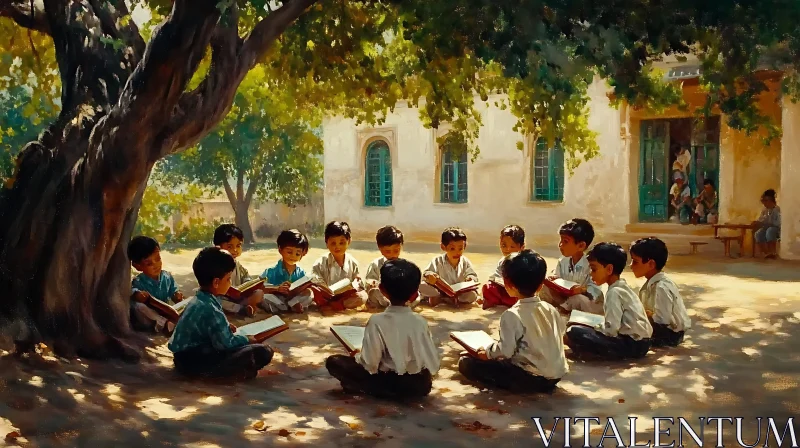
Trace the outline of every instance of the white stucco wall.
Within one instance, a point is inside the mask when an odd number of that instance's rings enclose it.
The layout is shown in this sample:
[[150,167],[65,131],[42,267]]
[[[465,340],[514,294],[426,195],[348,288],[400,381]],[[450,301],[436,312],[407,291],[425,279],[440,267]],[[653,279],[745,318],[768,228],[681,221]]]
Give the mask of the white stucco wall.
[[[479,138],[480,156],[468,167],[469,199],[468,204],[441,204],[437,195],[438,175],[435,137],[437,131],[424,128],[418,118],[419,110],[400,106],[379,129],[356,127],[353,121],[337,118],[328,119],[324,124],[325,220],[343,220],[349,222],[357,239],[372,239],[379,226],[390,224],[398,226],[409,239],[438,241],[442,229],[453,224],[464,228],[472,242],[495,243],[500,229],[507,224],[516,223],[524,227],[532,243],[541,239],[551,240],[561,223],[573,217],[585,217],[591,220],[599,232],[623,232],[630,219],[630,167],[628,149],[620,137],[620,112],[609,105],[606,86],[599,81],[591,87],[590,127],[598,133],[599,156],[581,164],[565,182],[564,203],[529,202],[531,187],[531,149],[527,143],[524,151],[517,150],[517,142],[524,138],[512,130],[515,120],[510,112],[480,104],[484,123]],[[364,156],[367,143],[379,136],[388,140],[392,154],[393,184],[393,206],[386,208],[364,207]]]
[[781,163],[781,191],[785,193],[778,196],[778,200],[782,213],[780,253],[781,258],[788,259],[800,259],[800,194],[796,193],[800,190],[800,103],[793,103],[788,99],[783,99],[782,120],[783,125]]

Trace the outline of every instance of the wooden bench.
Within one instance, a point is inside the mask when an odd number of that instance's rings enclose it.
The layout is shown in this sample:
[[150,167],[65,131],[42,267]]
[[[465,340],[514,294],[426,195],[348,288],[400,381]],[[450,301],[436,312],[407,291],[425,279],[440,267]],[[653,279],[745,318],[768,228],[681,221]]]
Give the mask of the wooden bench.
[[709,243],[707,242],[695,241],[691,241],[690,243],[689,241],[690,247],[690,253],[693,254],[697,254],[699,246],[707,245]]
[[731,257],[731,242],[738,242],[740,255],[741,257],[743,254],[743,236],[720,236],[716,238],[724,244],[724,252],[725,256]]

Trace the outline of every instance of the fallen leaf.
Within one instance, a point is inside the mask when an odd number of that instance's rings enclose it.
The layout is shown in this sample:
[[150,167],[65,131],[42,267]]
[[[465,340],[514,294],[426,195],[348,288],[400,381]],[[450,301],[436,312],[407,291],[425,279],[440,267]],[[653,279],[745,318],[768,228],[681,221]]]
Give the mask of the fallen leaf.
[[258,431],[265,431],[268,427],[265,423],[264,421],[258,421],[253,424],[253,428],[257,430]]
[[297,431],[295,434],[298,436],[305,436],[306,434],[306,432],[302,431]]
[[347,423],[351,430],[358,431],[362,430],[363,428],[363,426],[357,423]]
[[21,434],[17,431],[13,431],[7,434],[6,433],[5,440],[8,442],[14,442],[17,438],[21,437]]
[[380,433],[376,431],[372,433],[378,437],[381,437],[381,433]]
[[455,426],[467,431],[471,432],[482,431],[495,431],[497,430],[488,425],[485,425],[478,421],[475,421],[471,423],[465,423],[453,422]]
[[622,398],[621,397],[618,401],[618,403],[625,403],[625,400]]
[[259,371],[258,376],[267,376],[280,375],[281,373],[280,371],[269,369],[261,369],[263,370]]
[[291,434],[288,430],[284,429],[280,429],[282,430],[278,431],[278,435],[284,437],[289,437]]
[[445,393],[450,392],[452,391],[448,388],[442,388],[437,392],[441,393]]

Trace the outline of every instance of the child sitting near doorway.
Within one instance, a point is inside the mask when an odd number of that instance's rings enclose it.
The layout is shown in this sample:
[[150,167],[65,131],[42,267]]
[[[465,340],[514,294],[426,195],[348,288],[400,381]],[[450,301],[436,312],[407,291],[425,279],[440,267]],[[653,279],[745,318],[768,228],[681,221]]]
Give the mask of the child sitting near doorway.
[[764,207],[757,221],[753,222],[753,226],[757,229],[754,234],[754,238],[757,246],[767,259],[773,259],[777,258],[777,242],[780,236],[781,220],[781,213],[776,201],[776,193],[774,189],[769,189],[762,194],[761,201]]
[[681,171],[675,171],[673,174],[674,183],[670,190],[671,204],[674,208],[675,215],[682,224],[690,224],[694,211],[691,206],[691,201],[692,199],[690,187],[686,182],[686,175]]
[[699,195],[695,198],[697,205],[695,209],[696,222],[701,223],[716,224],[717,220],[717,194],[713,180],[706,178],[704,182],[703,188]]

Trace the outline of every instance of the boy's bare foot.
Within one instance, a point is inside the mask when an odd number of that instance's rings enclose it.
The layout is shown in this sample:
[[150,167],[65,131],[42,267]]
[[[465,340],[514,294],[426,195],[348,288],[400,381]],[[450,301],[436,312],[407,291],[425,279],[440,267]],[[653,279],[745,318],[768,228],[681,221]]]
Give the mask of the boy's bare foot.
[[292,306],[292,310],[296,313],[302,313],[304,312],[304,308],[302,304],[298,303]]

